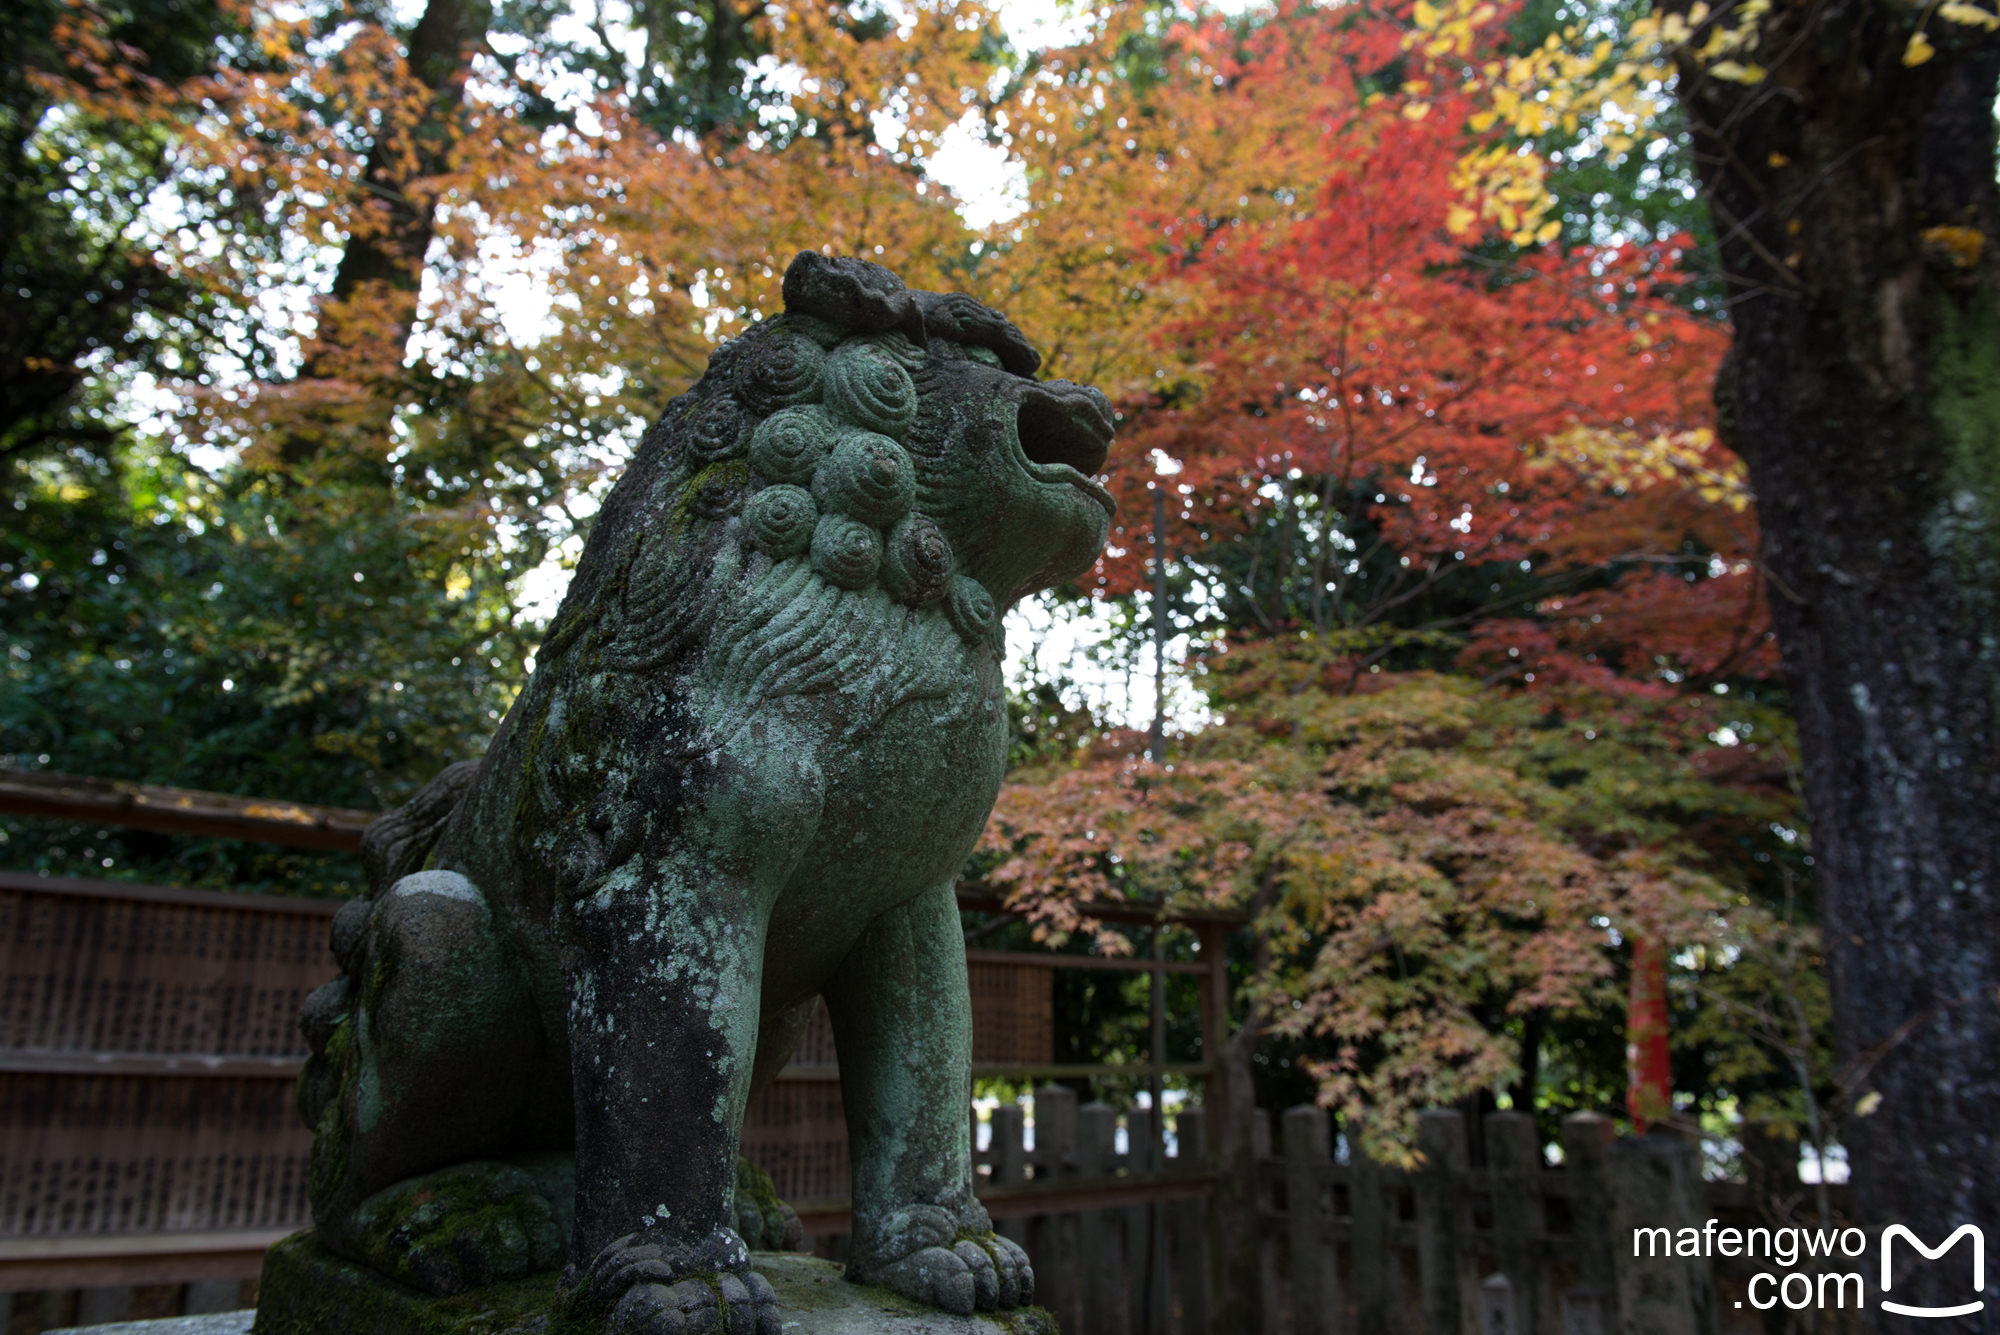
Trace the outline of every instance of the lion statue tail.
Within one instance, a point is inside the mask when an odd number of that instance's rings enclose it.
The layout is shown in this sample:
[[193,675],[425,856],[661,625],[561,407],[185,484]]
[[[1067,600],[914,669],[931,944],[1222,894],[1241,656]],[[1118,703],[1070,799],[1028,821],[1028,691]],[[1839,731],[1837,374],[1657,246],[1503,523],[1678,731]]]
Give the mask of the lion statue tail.
[[421,870],[458,804],[472,785],[482,762],[476,759],[453,763],[440,772],[408,802],[373,821],[362,834],[361,849],[368,882],[367,898],[379,899],[391,885],[405,876]]

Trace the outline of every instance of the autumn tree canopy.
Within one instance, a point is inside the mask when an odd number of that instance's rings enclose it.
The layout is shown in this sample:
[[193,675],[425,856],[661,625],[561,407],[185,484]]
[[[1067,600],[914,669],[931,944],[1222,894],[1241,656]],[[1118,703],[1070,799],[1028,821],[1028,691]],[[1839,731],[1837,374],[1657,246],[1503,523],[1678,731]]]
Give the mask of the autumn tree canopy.
[[[1085,718],[1059,741],[1031,727],[1061,691],[1022,701],[1024,761],[972,872],[1014,892],[1046,939],[1129,948],[1088,916],[1102,896],[1237,903],[1258,915],[1245,1034],[1272,1033],[1331,1102],[1375,1111],[1385,1153],[1424,1103],[1506,1095],[1552,1107],[1616,1105],[1621,975],[1635,929],[1669,937],[1690,1016],[1750,975],[1722,976],[1769,929],[1810,933],[1810,881],[1750,481],[1717,429],[1709,393],[1727,342],[1699,216],[1653,195],[1679,150],[1648,157],[1582,56],[1564,62],[1562,7],[1289,4],[1237,18],[1110,4],[1074,47],[1018,53],[977,0],[884,7],[787,0],[757,10],[636,8],[633,27],[580,34],[543,12],[434,0],[407,32],[357,9],[230,2],[213,10],[190,59],[132,34],[146,14],[87,4],[50,11],[22,56],[16,154],[71,192],[162,313],[82,300],[126,331],[63,348],[45,419],[96,423],[93,444],[39,428],[8,451],[0,748],[30,766],[382,805],[480,745],[533,659],[533,614],[640,432],[724,340],[776,308],[783,265],[802,247],[886,258],[916,286],[967,290],[1014,316],[1061,375],[1104,386],[1122,416],[1109,482],[1124,510],[1105,561],[1065,596],[1141,637],[1157,613],[1194,637],[1187,664],[1218,718],[1167,771]],[[7,857],[22,866],[337,889],[353,869],[270,860],[231,848],[9,824]],[[1683,1088],[1791,1117],[1824,1074],[1823,1036],[1809,1035],[1806,1079],[1732,1033],[1687,1048]],[[1024,175],[1026,210],[975,232],[926,166],[955,125],[1003,146]],[[1523,120],[1520,61],[1573,91],[1553,120]],[[134,183],[95,203],[88,183],[115,167]],[[1151,602],[1162,550],[1171,606]]]

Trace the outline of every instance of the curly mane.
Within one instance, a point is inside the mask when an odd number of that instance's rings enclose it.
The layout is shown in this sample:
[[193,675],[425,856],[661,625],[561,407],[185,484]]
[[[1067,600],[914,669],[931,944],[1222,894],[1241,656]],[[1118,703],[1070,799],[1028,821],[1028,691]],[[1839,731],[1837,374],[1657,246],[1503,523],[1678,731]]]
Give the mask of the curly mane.
[[918,502],[941,500],[911,449],[925,352],[899,333],[847,337],[812,317],[783,314],[716,351],[697,386],[670,403],[613,489],[539,656],[541,671],[682,674],[695,670],[728,698],[724,734],[777,697],[839,691],[857,697],[857,731],[911,700],[948,696],[966,674],[966,648],[999,646],[991,597],[957,572],[950,543]]

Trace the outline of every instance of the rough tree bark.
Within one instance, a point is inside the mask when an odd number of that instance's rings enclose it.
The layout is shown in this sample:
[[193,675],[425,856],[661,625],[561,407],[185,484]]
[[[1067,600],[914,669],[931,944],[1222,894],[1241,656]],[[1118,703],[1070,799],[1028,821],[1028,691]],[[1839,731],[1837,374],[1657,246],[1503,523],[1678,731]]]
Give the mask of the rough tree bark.
[[[1763,21],[1754,56],[1770,73],[1758,84],[1724,83],[1684,57],[1681,86],[1730,283],[1735,339],[1717,393],[1725,437],[1746,460],[1757,496],[1770,601],[1800,732],[1832,986],[1859,1209],[1866,1224],[1906,1223],[1933,1245],[1968,1221],[1999,1237],[2000,986],[2000,723],[2000,326],[1993,114],[2000,41],[1920,7],[1875,0],[1782,0]],[[1969,1256],[1922,1263],[1904,1247],[1893,1300],[1942,1306],[1969,1302]],[[1903,56],[1921,19],[1938,54],[1911,67]],[[1883,1328],[1939,1330],[1942,1323],[1875,1313]],[[1872,1115],[1855,1115],[1868,1093],[1882,1095]]]
[[364,171],[371,192],[386,205],[388,217],[381,232],[353,237],[342,254],[333,289],[334,300],[348,300],[370,282],[380,282],[413,295],[419,286],[424,258],[434,231],[429,206],[408,194],[411,181],[442,171],[449,146],[451,121],[461,101],[473,51],[485,41],[492,15],[490,0],[429,0],[424,13],[409,35],[406,60],[412,75],[435,94],[432,117],[413,131],[414,144],[406,146],[385,137],[373,143]]

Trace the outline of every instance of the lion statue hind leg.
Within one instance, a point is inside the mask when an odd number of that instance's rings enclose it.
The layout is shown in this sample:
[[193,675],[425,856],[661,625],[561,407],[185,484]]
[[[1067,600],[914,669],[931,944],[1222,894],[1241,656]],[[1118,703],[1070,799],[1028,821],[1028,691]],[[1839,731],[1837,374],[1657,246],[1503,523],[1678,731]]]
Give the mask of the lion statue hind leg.
[[313,1052],[300,1082],[299,1109],[315,1133],[308,1187],[316,1229],[330,1250],[426,1291],[444,1294],[557,1266],[567,1258],[574,1192],[570,1155],[526,1154],[559,1143],[549,1128],[526,1126],[535,1082],[546,1079],[543,1029],[526,982],[494,928],[491,910],[476,884],[456,871],[424,871],[401,877],[377,899],[349,904],[335,921],[335,946],[345,974],[309,997],[300,1020]]

